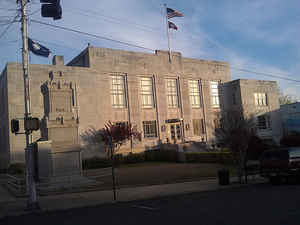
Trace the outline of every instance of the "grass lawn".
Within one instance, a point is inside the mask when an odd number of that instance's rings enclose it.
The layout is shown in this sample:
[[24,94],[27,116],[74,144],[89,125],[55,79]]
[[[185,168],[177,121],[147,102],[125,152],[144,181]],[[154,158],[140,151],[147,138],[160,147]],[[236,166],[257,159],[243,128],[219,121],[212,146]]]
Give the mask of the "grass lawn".
[[[171,183],[198,180],[205,179],[217,176],[218,169],[225,168],[229,168],[231,177],[235,175],[235,169],[231,166],[218,164],[200,163],[177,163],[155,162],[143,162],[145,163],[128,164],[119,166],[116,170],[116,182],[118,187],[136,186],[149,185]],[[108,175],[103,177],[95,178],[99,181],[103,182],[103,189],[111,189],[112,181],[109,169],[105,169]],[[97,174],[101,174],[102,169],[93,169],[84,171],[84,173],[87,177],[92,176]]]

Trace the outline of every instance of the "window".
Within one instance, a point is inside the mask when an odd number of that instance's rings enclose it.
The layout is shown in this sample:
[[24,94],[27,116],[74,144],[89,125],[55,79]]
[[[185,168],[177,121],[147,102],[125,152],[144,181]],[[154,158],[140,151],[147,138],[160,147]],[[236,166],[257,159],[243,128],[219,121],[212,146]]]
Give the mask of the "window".
[[270,129],[271,129],[271,125],[270,116],[268,115],[262,115],[264,116],[259,116],[257,117],[258,127],[259,130]]
[[267,94],[265,93],[254,93],[255,105],[262,106],[266,106],[267,104]]
[[175,79],[168,79],[166,80],[167,84],[167,97],[168,107],[170,108],[174,108],[178,107],[178,101],[177,84],[177,80]]
[[236,94],[234,92],[232,95],[232,99],[233,105],[236,105]]
[[125,108],[126,106],[125,87],[124,76],[120,76],[116,75],[115,76],[111,76],[111,94],[112,104],[113,108]]
[[210,82],[211,94],[211,99],[212,107],[214,108],[218,108],[220,107],[219,100],[218,82],[212,81]]
[[204,120],[202,119],[193,119],[193,123],[194,135],[196,136],[200,136],[204,134],[205,134],[205,127]]
[[156,121],[143,121],[144,139],[145,138],[157,137]]
[[190,100],[192,108],[200,108],[200,95],[199,84],[197,80],[190,80],[189,83],[189,90]]
[[141,89],[142,107],[145,108],[153,108],[153,93],[152,78],[141,78]]

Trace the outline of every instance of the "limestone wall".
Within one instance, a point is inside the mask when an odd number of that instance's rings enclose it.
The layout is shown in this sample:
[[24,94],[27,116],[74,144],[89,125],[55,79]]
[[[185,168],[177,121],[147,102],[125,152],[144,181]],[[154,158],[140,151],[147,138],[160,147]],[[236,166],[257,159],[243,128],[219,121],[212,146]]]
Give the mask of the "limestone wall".
[[[185,129],[184,131],[187,139],[195,139],[200,140],[200,137],[195,137],[193,133],[192,119],[197,118],[206,118],[207,124],[207,137],[208,141],[213,139],[212,129],[213,112],[216,110],[211,107],[210,90],[210,86],[209,81],[213,80],[222,82],[229,81],[229,67],[227,63],[184,58],[178,53],[172,53],[172,63],[169,62],[167,51],[157,51],[156,54],[149,54],[116,50],[89,47],[85,52],[89,55],[80,55],[87,61],[81,63],[80,66],[72,66],[72,61],[67,66],[37,65],[30,65],[31,95],[32,116],[35,117],[43,118],[44,114],[43,97],[41,87],[49,78],[50,71],[61,71],[63,75],[64,79],[76,83],[76,90],[74,90],[78,101],[78,108],[74,107],[74,110],[78,110],[79,118],[79,133],[83,132],[90,127],[102,128],[107,121],[128,121],[130,113],[130,119],[133,125],[137,125],[139,131],[142,131],[142,122],[146,120],[157,120],[161,140],[166,140],[166,133],[161,129],[167,119],[180,118],[184,118]],[[9,116],[8,121],[16,117],[23,117],[24,113],[23,78],[21,65],[16,63],[10,63],[7,65],[8,93],[8,102]],[[110,91],[110,76],[114,74],[118,74],[126,76],[128,81],[128,92],[129,108],[119,109],[112,109]],[[148,109],[142,109],[140,95],[140,77],[154,77],[157,103],[155,104],[158,108]],[[167,105],[166,88],[166,78],[176,78],[180,86],[180,90],[182,102],[182,113],[180,108],[168,109]],[[204,109],[192,109],[190,103],[188,81],[190,79],[201,79],[203,86]],[[11,160],[15,162],[18,161],[24,161],[24,149],[25,141],[23,135],[14,136],[10,134],[9,138],[10,143]],[[159,137],[155,138],[143,139],[143,142],[135,146],[138,148],[155,145]],[[36,140],[40,138],[40,132],[35,132],[32,140]]]

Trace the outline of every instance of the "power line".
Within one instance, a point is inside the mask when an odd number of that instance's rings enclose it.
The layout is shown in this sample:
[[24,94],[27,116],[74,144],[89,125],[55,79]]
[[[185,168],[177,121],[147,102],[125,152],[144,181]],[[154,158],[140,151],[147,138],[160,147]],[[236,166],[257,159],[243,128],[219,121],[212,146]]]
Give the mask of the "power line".
[[266,76],[279,79],[291,81],[296,82],[300,82],[300,80],[293,79],[280,76],[281,75],[276,75],[263,72],[259,72],[246,69],[234,67],[234,66],[229,67],[234,70],[250,73],[253,73],[254,74]]
[[88,33],[65,27],[54,25],[46,23],[32,19],[29,21],[36,23],[48,26],[55,28],[64,30],[89,36],[96,38],[110,41],[125,45],[129,46],[143,49],[151,51],[155,51],[156,50],[145,47],[129,43],[117,40],[116,40],[109,38],[98,35]]
[[0,39],[5,35],[8,30],[12,25],[14,22],[9,23],[8,25],[0,35]]
[[[124,22],[113,19],[108,18],[108,19],[104,17],[103,19],[101,15],[100,18],[101,16],[101,21],[105,21],[106,22],[120,25],[124,26],[124,25],[128,26],[129,25],[133,25],[134,28],[145,31],[149,32],[153,32],[153,30],[149,28],[145,27],[140,27],[135,24],[125,23]],[[92,14],[87,14],[80,12],[68,12],[67,10],[67,13],[70,13],[74,15],[74,14],[77,15],[81,15],[87,17],[89,18],[87,19],[92,19],[98,22],[99,24],[99,19],[92,16],[90,15]]]
[[[32,22],[41,24],[49,26],[56,28],[65,30],[73,32],[82,34],[93,37],[111,41],[130,46],[144,49],[152,51],[156,51],[155,50],[145,47],[140,46],[133,44],[128,43],[112,39],[96,35],[84,32],[83,32],[68,28],[50,24],[42,22],[35,20],[31,20]],[[279,79],[291,81],[296,82],[300,82],[300,80],[293,79],[280,76],[281,75],[276,75],[263,72],[253,71],[248,69],[240,68],[233,66],[229,67],[234,70],[250,73],[266,76]]]
[[[111,16],[104,15],[104,14],[97,11],[89,10],[83,10],[75,8],[73,8],[74,11],[79,11],[90,14],[90,15],[93,14],[94,16],[107,18],[113,20],[120,22],[122,23],[120,24],[125,24],[126,21],[126,25],[130,24],[135,26],[139,28],[140,29],[149,29],[153,31],[161,30],[161,29],[153,27],[147,25],[141,24],[134,22],[131,21],[123,18],[119,18]],[[70,9],[72,10],[72,8]]]
[[29,16],[33,15],[40,11],[42,9],[38,9],[33,12],[27,15]]

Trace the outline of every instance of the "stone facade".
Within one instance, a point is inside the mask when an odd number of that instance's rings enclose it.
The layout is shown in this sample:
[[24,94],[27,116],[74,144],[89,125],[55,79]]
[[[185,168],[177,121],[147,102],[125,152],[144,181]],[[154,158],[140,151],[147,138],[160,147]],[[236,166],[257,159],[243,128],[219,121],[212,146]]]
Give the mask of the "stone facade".
[[[90,46],[65,66],[62,57],[55,57],[52,65],[30,65],[31,97],[32,116],[42,119],[45,114],[45,103],[42,87],[49,78],[49,74],[57,72],[62,73],[66,81],[77,83],[72,92],[72,110],[78,114],[80,122],[79,129],[79,135],[92,126],[98,129],[103,127],[106,122],[124,122],[128,121],[137,127],[142,134],[142,142],[133,144],[133,151],[141,151],[156,145],[160,142],[174,142],[173,135],[175,131],[175,141],[190,140],[210,142],[214,139],[213,132],[213,124],[215,112],[219,112],[220,108],[212,105],[212,98],[211,81],[219,83],[230,81],[229,65],[224,62],[211,61],[187,58],[182,57],[180,53],[172,53],[170,63],[167,51],[156,51],[155,54],[150,54],[93,47]],[[8,63],[0,78],[0,97],[1,105],[5,106],[0,115],[1,134],[0,138],[1,144],[0,151],[1,157],[6,163],[8,158],[12,162],[24,161],[24,146],[25,140],[23,135],[11,135],[10,130],[10,120],[14,118],[20,118],[24,117],[23,77],[21,64],[15,63]],[[112,80],[113,76],[124,78],[125,107],[113,107],[112,102]],[[149,89],[142,90],[141,83],[142,78],[151,80],[151,91],[153,103],[151,107],[145,107],[142,97],[142,92]],[[199,92],[200,107],[191,107],[190,81],[195,81]],[[153,134],[147,137],[143,134],[146,126],[154,122],[156,130]],[[168,97],[173,89],[177,97],[177,103],[170,108],[168,104]],[[44,135],[39,132],[33,132],[33,141],[37,140]],[[168,79],[174,81],[175,89],[169,87]],[[94,152],[84,151],[83,156],[92,156]],[[58,134],[63,139],[69,131]],[[131,150],[128,144],[123,151]],[[199,121],[203,122],[203,127],[199,128]],[[194,132],[197,126],[198,131]]]
[[233,109],[242,111],[245,117],[254,116],[256,120],[258,129],[257,128],[258,135],[262,138],[267,140],[271,140],[278,144],[282,135],[282,133],[279,108],[280,109],[278,97],[278,87],[276,81],[250,80],[240,79],[225,83],[220,85],[221,101],[222,102],[221,106],[224,111]]

